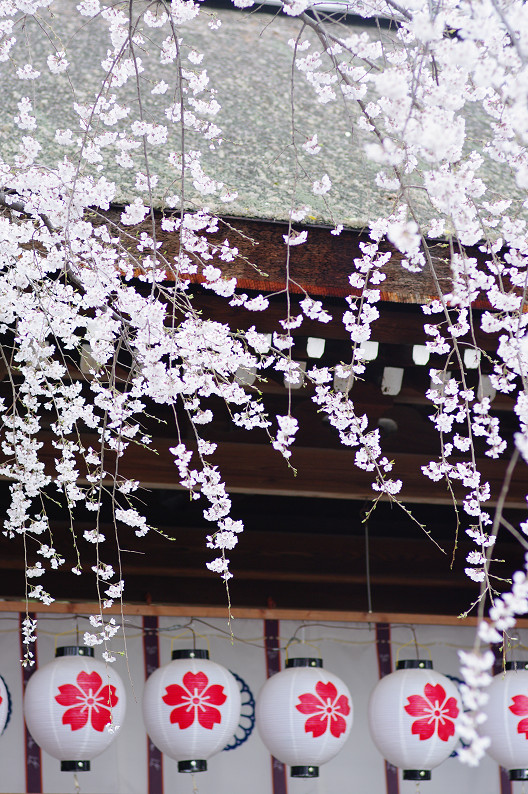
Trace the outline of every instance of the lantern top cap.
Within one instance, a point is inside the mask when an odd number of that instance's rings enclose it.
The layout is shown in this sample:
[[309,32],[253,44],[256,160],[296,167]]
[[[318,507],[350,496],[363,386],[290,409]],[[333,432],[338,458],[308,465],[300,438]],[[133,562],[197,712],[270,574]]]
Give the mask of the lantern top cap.
[[209,659],[209,651],[205,649],[178,649],[172,651],[171,660],[183,659]]
[[505,667],[505,671],[518,670],[528,670],[528,660],[517,660],[515,661],[510,661],[506,662]]
[[56,648],[55,655],[56,658],[60,657],[71,656],[79,656],[94,657],[94,650],[92,647],[82,646],[62,646]]
[[406,659],[404,660],[399,660],[397,664],[397,670],[406,669],[425,669],[429,670],[433,668],[432,660]]
[[287,660],[285,665],[288,670],[290,668],[303,667],[322,668],[323,662],[321,658],[307,657],[295,657]]

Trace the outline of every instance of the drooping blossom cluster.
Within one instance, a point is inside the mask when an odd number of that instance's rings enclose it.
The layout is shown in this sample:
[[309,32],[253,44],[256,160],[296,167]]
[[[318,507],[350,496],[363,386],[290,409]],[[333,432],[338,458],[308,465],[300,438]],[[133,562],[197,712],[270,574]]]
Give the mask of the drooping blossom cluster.
[[[434,481],[443,480],[452,493],[460,493],[466,532],[477,548],[468,554],[466,574],[481,585],[480,603],[489,595],[491,624],[481,622],[480,642],[498,644],[515,623],[515,615],[526,613],[525,571],[514,574],[512,592],[498,595],[488,568],[498,528],[502,525],[502,505],[490,510],[491,489],[479,466],[476,447],[493,460],[519,454],[520,467],[528,461],[527,349],[528,345],[526,302],[528,237],[526,211],[528,119],[525,100],[528,58],[525,5],[513,1],[475,5],[448,1],[434,4],[375,2],[353,4],[351,11],[363,16],[381,15],[396,22],[396,32],[375,35],[325,26],[307,17],[296,3],[289,4],[288,13],[301,15],[306,28],[292,41],[297,68],[314,90],[316,99],[323,104],[340,101],[360,109],[356,126],[371,136],[363,152],[377,166],[376,185],[393,201],[391,212],[371,219],[371,240],[388,240],[401,254],[401,266],[412,273],[428,269],[436,279],[437,292],[423,307],[427,351],[444,359],[444,369],[431,369],[428,397],[434,407],[430,418],[439,434],[441,455],[422,468],[424,475]],[[467,745],[460,757],[471,764],[478,761],[486,745],[480,710],[485,701],[494,654],[479,651],[478,647],[461,658],[466,712],[463,716],[461,734]],[[498,416],[492,410],[496,393],[513,396],[520,427],[512,442],[503,436]],[[363,324],[359,308],[344,321],[357,341],[370,339],[370,322],[375,321],[375,299]],[[437,279],[434,247],[439,241],[445,248],[445,261],[450,265],[451,283],[446,287]],[[481,334],[497,334],[499,343],[493,356],[480,348]],[[305,150],[316,154],[317,137],[305,142]],[[480,316],[471,310],[477,301],[487,306]],[[476,136],[473,120],[478,115],[484,124]],[[471,385],[470,370],[476,370],[478,386]],[[354,357],[349,366],[349,380],[354,381]],[[359,279],[352,284],[360,290],[367,286]],[[338,408],[341,427],[349,427]],[[349,400],[338,398],[345,405],[351,419]],[[365,305],[360,293],[355,306]],[[306,34],[307,27],[315,33],[314,39]]]
[[[528,224],[528,109],[528,9],[520,0],[497,0],[493,2],[358,0],[346,4],[347,13],[394,20],[391,28],[362,29],[328,21],[305,0],[284,0],[282,9],[290,21],[298,19],[298,36],[287,41],[293,55],[293,81],[305,81],[314,97],[313,129],[299,133],[292,122],[292,147],[310,159],[310,171],[296,177],[284,247],[287,311],[273,334],[260,332],[258,321],[246,333],[200,315],[192,304],[191,277],[235,308],[266,313],[269,297],[242,292],[224,267],[238,257],[238,249],[220,236],[221,223],[208,206],[214,197],[227,206],[237,199],[237,186],[218,179],[203,154],[221,151],[222,86],[210,85],[206,57],[192,44],[192,23],[208,12],[193,0],[115,5],[101,0],[80,0],[54,14],[61,0],[0,0],[0,65],[16,87],[12,116],[16,152],[0,160],[0,327],[3,361],[12,396],[2,400],[2,476],[11,481],[11,501],[3,527],[7,538],[24,536],[29,596],[49,605],[54,597],[37,581],[49,570],[62,569],[69,555],[55,543],[45,507],[50,497],[61,502],[72,529],[76,575],[84,573],[84,543],[95,547],[97,562],[89,568],[103,609],[127,592],[122,572],[101,558],[106,540],[99,527],[102,507],[110,499],[116,529],[144,537],[151,529],[137,499],[140,483],[122,476],[118,465],[130,446],[154,447],[142,418],[158,406],[167,406],[176,417],[175,478],[196,499],[204,500],[204,516],[214,527],[205,542],[219,555],[206,565],[227,580],[231,576],[226,551],[234,549],[243,526],[231,513],[231,501],[206,430],[214,418],[209,398],[224,400],[236,427],[263,430],[288,465],[299,426],[287,396],[282,413],[270,417],[257,387],[268,371],[277,373],[290,391],[306,379],[313,387],[313,399],[344,445],[354,449],[354,465],[372,474],[373,496],[397,500],[403,483],[382,450],[380,433],[354,405],[354,383],[365,374],[365,345],[372,340],[387,263],[395,250],[406,275],[430,271],[438,289],[422,306],[427,350],[445,363],[429,370],[430,419],[439,435],[439,455],[422,467],[425,479],[444,482],[462,505],[464,531],[477,544],[467,557],[467,575],[481,586],[480,601],[491,597],[490,624],[481,622],[480,642],[495,644],[527,608],[526,572],[515,573],[511,593],[498,594],[488,567],[501,516],[490,508],[491,486],[479,468],[477,446],[492,460],[516,453],[519,467],[528,464]],[[295,357],[295,333],[306,319],[327,323],[332,317],[321,303],[306,293],[296,305],[290,296],[289,257],[310,238],[310,230],[293,227],[311,216],[306,196],[332,210],[334,176],[317,124],[325,106],[339,104],[356,125],[349,156],[366,159],[374,170],[374,188],[387,198],[386,211],[374,210],[369,219],[369,238],[351,264],[350,290],[342,320],[351,342],[349,361],[303,369]],[[93,96],[71,94],[71,122],[54,130],[55,162],[42,164],[46,139],[34,86],[75,80],[75,36],[60,35],[61,22],[105,42],[98,93]],[[470,763],[477,761],[486,743],[478,731],[493,656],[478,650],[462,657],[465,707],[461,733],[468,745],[461,755]],[[493,406],[494,394],[511,395],[519,425],[513,441],[505,438]],[[104,165],[111,162],[131,187],[114,220],[107,214],[119,191]],[[86,642],[107,644],[118,628],[97,614]],[[178,239],[176,256],[165,256],[156,235],[155,208],[162,211],[161,229]],[[78,538],[74,518],[79,507],[93,512],[93,525]],[[31,51],[31,40],[57,27],[39,58]],[[448,285],[438,280],[438,243],[452,274]],[[482,349],[478,339],[492,333],[499,339],[494,356]],[[29,617],[23,628],[29,664],[34,626]],[[192,426],[191,440],[180,432],[178,416]],[[172,85],[158,75],[161,66],[171,66]],[[222,21],[212,14],[207,23],[212,37]],[[346,219],[336,216],[331,234],[340,235]],[[138,87],[131,105],[123,92],[133,82]],[[478,386],[470,385],[469,370],[476,370]],[[250,0],[234,0],[239,9],[251,6]],[[152,96],[163,110],[154,114]]]

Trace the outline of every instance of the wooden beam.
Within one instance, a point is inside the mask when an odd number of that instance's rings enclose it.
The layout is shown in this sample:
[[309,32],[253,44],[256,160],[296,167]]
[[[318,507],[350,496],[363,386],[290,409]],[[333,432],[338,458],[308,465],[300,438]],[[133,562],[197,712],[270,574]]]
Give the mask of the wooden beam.
[[[381,623],[418,625],[477,626],[478,622],[476,617],[459,618],[451,615],[419,614],[412,613],[292,609],[239,608],[233,607],[230,612],[234,619],[245,619],[266,620],[270,619],[321,622],[358,623]],[[122,607],[118,604],[104,611],[104,615],[115,615],[132,616],[153,615],[161,617],[216,618],[228,620],[229,612],[227,606],[219,607],[132,604],[125,603]],[[100,608],[97,602],[55,602],[48,606],[30,600],[29,608],[43,618],[49,614],[84,615],[99,614]],[[6,601],[0,601],[0,613],[11,612],[25,612],[28,605],[25,601]],[[528,619],[519,619],[516,624],[520,628],[528,628]],[[236,624],[233,629],[236,636]]]
[[[286,254],[284,236],[288,231],[288,223],[257,220],[238,217],[220,219],[219,233],[207,235],[211,246],[220,245],[227,239],[231,246],[238,248],[238,256],[230,263],[220,263],[225,277],[236,277],[240,288],[271,292],[284,289],[286,278]],[[354,293],[347,278],[354,269],[354,259],[363,257],[360,243],[371,243],[367,232],[345,230],[338,236],[332,236],[328,227],[307,226],[308,240],[304,245],[289,249],[290,292],[301,292],[298,283],[312,295],[342,296]],[[391,258],[383,269],[387,279],[380,285],[382,301],[420,304],[438,297],[435,282],[428,267],[417,273],[412,273],[402,267],[401,262],[404,257],[397,249],[386,242],[381,242],[380,251],[391,251]],[[450,293],[452,286],[449,250],[447,244],[430,243],[429,249],[438,281],[444,294]],[[162,230],[160,216],[157,223],[156,238],[161,245],[160,252],[170,262],[174,262],[179,252],[179,235]],[[123,245],[128,248],[134,245],[127,238],[143,231],[152,233],[149,220],[126,230]],[[485,258],[478,246],[466,247],[466,254],[482,262]],[[111,209],[105,215],[122,229],[120,210]],[[190,279],[199,282],[202,277],[198,274]],[[97,222],[104,222],[100,215]]]
[[[456,519],[443,511],[448,526],[430,526],[433,537],[437,534],[445,553],[408,519],[403,529],[397,513],[393,518],[391,510],[380,505],[369,522],[368,577],[365,536],[358,509],[347,516],[346,510],[338,519],[327,516],[321,519],[318,527],[303,532],[303,517],[292,527],[293,512],[282,518],[273,504],[266,523],[254,525],[248,503],[245,512],[234,514],[245,520],[246,528],[236,549],[229,554],[234,579],[230,583],[233,603],[249,607],[265,606],[271,603],[290,608],[339,609],[344,603],[359,608],[372,602],[378,610],[411,611],[429,605],[428,610],[461,614],[476,599],[478,588],[464,573],[466,555],[474,547],[462,532],[458,540],[456,558],[452,563]],[[207,526],[177,524],[187,517],[176,510],[171,523],[160,526],[164,534],[176,537],[174,543],[154,531],[139,541],[130,528],[124,526],[119,529],[120,557],[118,561],[111,524],[101,524],[100,529],[107,538],[103,551],[105,561],[121,571],[126,583],[126,597],[134,601],[220,605],[226,600],[222,580],[207,570],[205,563],[215,554],[206,548],[206,536],[212,529]],[[50,589],[57,598],[87,599],[95,595],[95,582],[90,567],[96,562],[94,546],[81,542],[85,577],[77,577],[69,572],[75,561],[66,523],[58,518],[50,522],[55,545],[67,560],[62,571],[49,571]],[[21,539],[0,539],[0,595],[22,598],[24,592],[23,564],[19,552]],[[504,581],[523,565],[523,549],[505,535],[498,540],[496,554],[505,564],[495,564],[492,572]],[[76,531],[79,539],[90,523],[77,522]],[[33,561],[35,548],[29,548],[29,561]]]
[[[346,448],[331,449],[325,448],[293,447],[290,469],[284,459],[268,444],[225,442],[219,444],[209,461],[219,466],[229,491],[235,493],[251,493],[343,499],[371,499],[377,494],[372,489],[372,473],[357,468],[354,463],[355,450]],[[119,468],[121,475],[140,481],[143,487],[150,489],[179,489],[178,474],[169,449],[179,442],[174,438],[155,438],[152,443],[158,454],[131,444],[120,462]],[[402,479],[404,483],[400,496],[405,503],[452,504],[451,496],[443,481],[435,483],[423,476],[421,467],[428,464],[430,456],[398,452],[389,456],[396,462],[391,476]],[[490,481],[491,499],[486,504],[491,507],[495,505],[501,489],[507,465],[507,460],[477,459],[477,465],[484,481]],[[521,461],[515,468],[505,506],[522,509],[526,507],[526,464]],[[39,454],[51,474],[56,453],[52,444],[52,433],[44,432],[38,436],[44,445]],[[84,445],[98,447],[98,436],[83,433],[81,437]],[[105,458],[108,467],[112,465],[112,454],[107,452]],[[464,494],[460,488],[455,488],[457,498]],[[195,449],[193,442],[187,441],[189,449]],[[459,458],[452,458],[451,462],[456,463]],[[466,463],[467,457],[459,460]],[[78,463],[82,473],[82,462]]]
[[[265,312],[251,312],[242,307],[231,307],[228,301],[215,295],[197,285],[193,285],[192,291],[194,296],[193,304],[197,310],[201,311],[203,317],[228,324],[232,329],[246,330],[253,326],[262,333],[276,331],[279,327],[279,321],[285,319],[286,311],[286,303],[283,295],[270,298],[270,303]],[[424,325],[426,318],[420,307],[413,304],[405,305],[383,301],[377,305],[380,315],[372,325],[372,340],[391,345],[405,345],[424,344],[429,337],[424,333]],[[342,317],[347,306],[344,300],[338,298],[332,299],[324,300],[324,308],[333,318],[327,323],[322,323],[306,318],[298,329],[294,329],[290,332],[293,337],[315,336],[350,342],[350,335],[343,324]],[[496,351],[499,334],[485,333],[481,330],[477,311],[477,318],[474,324],[475,341],[483,350]],[[459,341],[473,342],[472,335],[468,334],[463,337],[459,337]],[[443,321],[443,317],[438,316],[438,321]],[[302,297],[292,299],[294,303]]]
[[[252,530],[250,517],[247,518],[248,527],[231,555],[231,569],[239,581],[261,582],[271,586],[276,582],[321,585],[367,584],[364,537],[350,534],[332,534],[332,527],[321,527],[321,534],[282,531],[265,532]],[[464,574],[463,567],[467,553],[474,548],[469,540],[459,540],[455,569],[451,565],[453,537],[444,550],[417,529],[413,539],[387,536],[370,538],[368,558],[371,584],[431,589],[456,587],[475,591],[475,584]],[[154,532],[145,539],[129,538],[126,528],[120,530],[120,561],[112,543],[105,543],[105,560],[115,567],[119,564],[125,578],[133,577],[148,590],[150,578],[163,577],[168,580],[211,579],[212,575],[204,563],[215,554],[207,549],[205,536],[211,528],[188,528],[174,526],[160,528],[167,534],[176,535],[172,542]],[[0,571],[24,571],[24,562],[19,552],[18,544],[2,539]],[[76,561],[67,534],[52,521],[50,525],[55,542],[66,559],[64,570],[67,574]],[[507,557],[507,565],[502,575],[508,575],[513,567],[522,567],[523,551],[517,544],[503,544],[499,555]],[[91,564],[96,562],[94,550],[90,547],[83,549],[83,570],[90,577]],[[113,526],[102,523],[99,530],[108,538],[112,538]],[[77,525],[77,536],[81,537],[85,525]],[[32,550],[28,549],[28,560],[32,560]],[[0,596],[6,593],[0,583]],[[124,549],[125,544],[134,548]]]

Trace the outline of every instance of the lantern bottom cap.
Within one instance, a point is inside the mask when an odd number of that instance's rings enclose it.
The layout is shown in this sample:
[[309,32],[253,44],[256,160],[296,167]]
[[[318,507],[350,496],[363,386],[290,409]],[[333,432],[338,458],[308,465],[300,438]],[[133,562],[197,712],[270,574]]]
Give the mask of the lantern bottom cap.
[[68,772],[90,771],[90,760],[62,760],[61,763],[61,771]]
[[185,760],[178,762],[178,772],[183,773],[193,773],[198,772],[207,771],[207,760]]
[[403,772],[403,780],[419,781],[422,780],[431,780],[431,770],[416,770],[404,769]]
[[291,777],[300,778],[315,778],[319,777],[319,766],[304,765],[302,766],[291,766]]
[[512,781],[528,781],[528,768],[523,768],[521,769],[513,769],[509,770],[509,779]]

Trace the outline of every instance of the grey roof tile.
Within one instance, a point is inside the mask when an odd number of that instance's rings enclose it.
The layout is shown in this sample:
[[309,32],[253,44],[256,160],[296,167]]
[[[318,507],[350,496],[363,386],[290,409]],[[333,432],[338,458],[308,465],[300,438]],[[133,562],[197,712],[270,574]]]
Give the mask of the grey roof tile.
[[[292,50],[286,43],[300,31],[301,21],[280,14],[277,18],[232,10],[208,11],[190,24],[184,38],[205,55],[204,63],[223,109],[214,120],[224,131],[224,144],[212,153],[194,133],[186,134],[187,147],[203,149],[203,164],[218,181],[238,191],[238,199],[227,205],[214,196],[200,197],[188,182],[186,188],[186,204],[191,207],[207,206],[216,213],[274,220],[287,220],[295,191],[295,205],[309,205],[312,210],[306,221],[325,224],[340,223],[352,228],[364,228],[371,218],[390,209],[395,198],[374,185],[375,167],[364,158],[365,133],[357,126],[357,112],[351,104],[345,111],[341,102],[321,105],[299,71],[294,74],[295,112],[293,123],[297,148],[293,146],[290,104]],[[80,135],[78,119],[72,111],[72,101],[90,102],[100,89],[101,61],[105,58],[108,45],[101,20],[81,20],[72,0],[55,0],[52,24],[71,61],[69,76],[51,77],[44,61],[53,47],[33,20],[26,22],[27,59],[43,72],[40,81],[12,81],[7,63],[0,69],[0,88],[4,109],[0,123],[0,153],[7,161],[16,153],[16,138],[8,122],[20,98],[26,94],[32,98],[40,130],[36,134],[43,147],[39,160],[51,168],[67,151],[54,142],[54,129],[70,127]],[[137,48],[147,68],[141,78],[141,92],[146,117],[164,124],[164,111],[173,89],[175,65],[161,66],[153,43]],[[162,207],[166,193],[174,192],[175,169],[167,162],[167,149],[180,149],[180,134],[177,126],[172,131],[168,146],[148,146],[150,170],[160,176],[154,197],[156,206]],[[117,184],[115,203],[127,203],[134,195],[134,171],[121,168],[110,151],[100,172]],[[481,148],[486,138],[488,121],[473,109],[466,121],[470,132],[468,146]],[[512,195],[513,183],[497,164],[487,162],[483,171],[497,191]],[[135,81],[131,80],[116,92],[119,103],[131,106],[133,114],[138,114]],[[334,185],[326,200],[312,194],[311,184],[326,172]],[[300,145],[317,131],[323,151],[316,158],[305,154]],[[414,191],[418,215],[424,220],[433,214],[422,191]],[[152,74],[172,85],[166,95],[151,95]],[[207,24],[212,13],[223,23],[220,29],[212,33]],[[83,160],[83,173],[98,173],[95,168]],[[365,28],[371,36],[388,35],[373,28]],[[160,41],[161,33],[151,29],[152,41]],[[23,49],[16,52],[19,64],[24,62]],[[136,0],[135,8],[147,7],[141,0]]]

